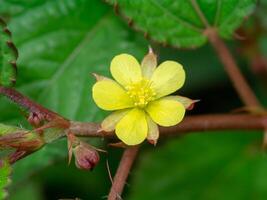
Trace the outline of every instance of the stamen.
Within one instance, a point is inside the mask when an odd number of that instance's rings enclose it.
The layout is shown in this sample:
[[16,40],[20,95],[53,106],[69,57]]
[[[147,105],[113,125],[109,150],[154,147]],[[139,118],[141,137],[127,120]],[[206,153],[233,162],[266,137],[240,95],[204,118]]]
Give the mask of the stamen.
[[151,88],[151,83],[150,81],[146,79],[142,79],[142,80],[136,83],[132,83],[126,87],[127,91],[127,94],[133,99],[134,103],[135,106],[138,107],[144,108],[150,101],[154,100],[156,94],[152,87]]

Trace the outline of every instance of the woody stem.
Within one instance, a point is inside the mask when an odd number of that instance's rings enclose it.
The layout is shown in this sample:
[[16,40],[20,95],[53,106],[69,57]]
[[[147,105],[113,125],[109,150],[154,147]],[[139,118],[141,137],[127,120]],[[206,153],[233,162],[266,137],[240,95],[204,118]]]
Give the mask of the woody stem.
[[132,147],[125,149],[118,168],[111,188],[110,191],[108,198],[108,200],[117,200],[121,199],[121,195],[128,176],[131,168],[136,157],[139,149],[138,145],[134,147]]

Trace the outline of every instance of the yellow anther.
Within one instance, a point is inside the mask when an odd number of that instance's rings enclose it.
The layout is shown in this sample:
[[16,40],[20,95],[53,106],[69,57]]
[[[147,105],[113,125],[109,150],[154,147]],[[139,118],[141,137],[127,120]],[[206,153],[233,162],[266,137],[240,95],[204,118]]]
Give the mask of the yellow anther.
[[156,94],[152,88],[151,89],[151,84],[149,80],[145,79],[142,79],[142,80],[136,83],[132,83],[132,84],[127,86],[126,88],[127,90],[127,94],[133,99],[135,107],[136,106],[144,108],[151,100],[153,100]]

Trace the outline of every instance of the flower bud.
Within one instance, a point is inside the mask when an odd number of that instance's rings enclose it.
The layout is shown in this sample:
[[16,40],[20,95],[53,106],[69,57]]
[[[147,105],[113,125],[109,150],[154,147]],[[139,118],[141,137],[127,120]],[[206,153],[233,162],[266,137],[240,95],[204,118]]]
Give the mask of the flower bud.
[[41,148],[45,143],[43,139],[42,139],[40,135],[33,131],[29,131],[24,129],[12,126],[5,125],[0,123],[0,151],[5,152],[2,156],[8,159],[10,163],[13,163],[27,155]]
[[83,142],[79,142],[81,143],[78,145],[73,149],[75,157],[75,163],[77,167],[77,168],[85,170],[91,170],[96,166],[100,159],[99,156],[98,152],[92,147],[89,145]]

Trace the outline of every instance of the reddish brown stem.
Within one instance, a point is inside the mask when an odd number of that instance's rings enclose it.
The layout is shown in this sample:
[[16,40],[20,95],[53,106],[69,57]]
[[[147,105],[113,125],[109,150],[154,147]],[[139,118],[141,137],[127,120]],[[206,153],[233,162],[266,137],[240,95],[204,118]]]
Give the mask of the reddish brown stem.
[[196,0],[192,0],[190,1],[195,11],[199,17],[205,27],[205,33],[207,36],[210,42],[216,51],[218,55],[218,56],[223,64],[225,69],[229,76],[233,84],[241,99],[244,103],[246,106],[253,107],[260,107],[260,104],[257,99],[254,93],[249,86],[238,67],[232,55],[228,49],[224,42],[219,36],[216,28],[211,26],[205,16],[199,5]]
[[[194,132],[208,131],[215,130],[263,130],[267,124],[267,116],[262,116],[247,114],[212,114],[208,115],[204,115],[192,116],[187,117],[179,124],[175,126],[169,127],[160,127],[160,136],[173,135],[177,135],[185,133]],[[100,126],[99,124],[76,122],[71,122],[70,131],[74,133],[74,134],[78,136],[93,137],[114,137],[114,132],[100,132]]]
[[246,106],[253,107],[259,107],[261,106],[254,93],[246,81],[238,67],[233,57],[223,41],[222,41],[218,35],[216,30],[214,29],[208,29],[206,32],[208,36],[210,42],[216,51],[220,59],[223,64],[225,69],[229,76],[233,84],[241,99],[244,103]]
[[2,94],[4,95],[12,101],[22,107],[34,113],[45,115],[46,118],[48,118],[48,120],[52,120],[52,119],[57,117],[58,115],[55,113],[47,109],[33,101],[19,92],[12,88],[8,88],[6,87],[0,86],[0,94]]
[[48,109],[33,101],[24,95],[12,88],[11,88],[0,86],[0,94],[4,95],[5,96],[15,103],[23,108],[28,110],[31,114],[29,116],[38,118],[36,119],[42,121],[44,120],[49,122],[55,126],[64,128],[68,128],[69,126],[69,121],[58,114]]
[[108,198],[108,200],[119,200],[121,199],[121,195],[128,176],[131,168],[136,157],[139,149],[138,145],[134,147],[126,148],[123,154],[118,168],[115,176],[113,182]]
[[[233,57],[223,41],[219,37],[217,32],[216,29],[208,28],[206,33],[207,33],[209,40],[213,46],[217,53],[220,59],[223,64],[225,69],[229,76],[235,88],[244,104],[249,107],[262,107],[256,96],[246,81],[238,67]],[[265,131],[263,138],[263,147],[265,148],[267,145],[267,132]]]

